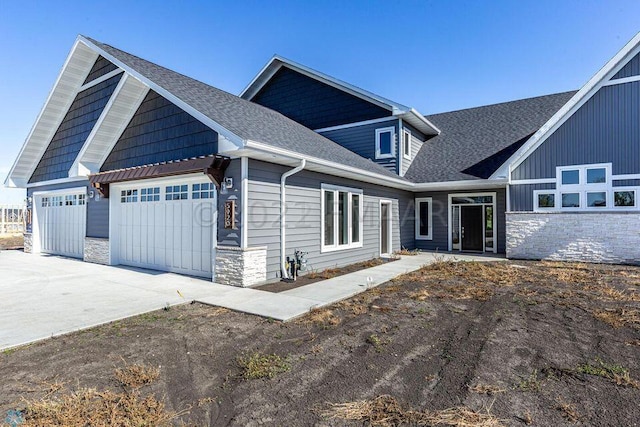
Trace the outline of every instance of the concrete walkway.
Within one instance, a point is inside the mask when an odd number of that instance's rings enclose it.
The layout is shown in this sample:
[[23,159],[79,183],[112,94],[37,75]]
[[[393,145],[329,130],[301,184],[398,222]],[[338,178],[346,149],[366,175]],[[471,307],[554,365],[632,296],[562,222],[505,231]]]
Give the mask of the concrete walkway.
[[202,303],[224,307],[239,311],[283,321],[288,321],[304,315],[314,308],[322,307],[353,296],[386,282],[400,275],[414,271],[439,259],[463,261],[493,261],[504,260],[504,257],[481,255],[458,255],[425,252],[412,256],[402,256],[399,260],[303,286],[276,294],[253,289],[238,289],[221,296],[214,295],[196,300]]
[[[63,257],[31,255],[18,251],[0,251],[0,350],[17,346],[157,310],[169,306],[194,301],[284,321],[301,316],[313,309],[350,297],[434,261],[434,254],[425,253],[415,256],[404,256],[400,260],[279,293],[221,285],[205,280],[169,273],[132,268],[101,266]],[[500,259],[494,257],[459,255],[440,255],[446,258],[485,261]]]

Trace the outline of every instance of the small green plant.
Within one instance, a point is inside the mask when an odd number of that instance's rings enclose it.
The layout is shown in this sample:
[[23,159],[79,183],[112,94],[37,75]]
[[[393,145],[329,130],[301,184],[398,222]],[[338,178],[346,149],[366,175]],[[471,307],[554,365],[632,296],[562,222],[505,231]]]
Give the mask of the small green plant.
[[542,381],[538,379],[538,372],[535,368],[532,373],[526,378],[524,378],[519,382],[518,387],[521,391],[538,392],[541,388]]
[[366,342],[370,344],[375,348],[376,352],[382,352],[385,346],[390,343],[390,341],[381,339],[378,335],[374,334],[373,334],[368,337],[367,336]]
[[594,363],[587,363],[579,365],[576,370],[581,373],[605,378],[614,382],[618,385],[629,386],[636,388],[640,388],[640,383],[630,377],[629,370],[621,365],[605,362],[600,358],[596,356]]
[[276,376],[277,374],[289,371],[291,368],[288,356],[284,358],[275,354],[264,354],[259,352],[255,352],[248,355],[244,355],[237,358],[237,362],[242,370],[242,378],[249,379],[272,378]]

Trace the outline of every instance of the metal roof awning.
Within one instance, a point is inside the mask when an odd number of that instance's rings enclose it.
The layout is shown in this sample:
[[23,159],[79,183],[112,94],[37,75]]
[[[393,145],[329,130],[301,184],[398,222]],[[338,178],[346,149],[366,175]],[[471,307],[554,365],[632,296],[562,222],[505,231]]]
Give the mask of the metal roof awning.
[[160,163],[102,172],[89,175],[89,182],[95,188],[107,199],[109,192],[109,184],[113,183],[140,180],[182,175],[192,173],[202,173],[208,176],[216,185],[219,188],[224,178],[224,172],[232,160],[228,157],[217,155],[202,157]]

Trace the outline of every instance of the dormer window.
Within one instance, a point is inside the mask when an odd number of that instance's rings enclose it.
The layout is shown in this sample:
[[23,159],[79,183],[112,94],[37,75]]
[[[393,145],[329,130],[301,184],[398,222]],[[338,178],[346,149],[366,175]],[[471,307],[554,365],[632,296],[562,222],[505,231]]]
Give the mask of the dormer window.
[[395,157],[395,128],[393,127],[384,128],[376,129],[375,133],[376,137],[376,145],[375,158],[378,159],[391,158]]

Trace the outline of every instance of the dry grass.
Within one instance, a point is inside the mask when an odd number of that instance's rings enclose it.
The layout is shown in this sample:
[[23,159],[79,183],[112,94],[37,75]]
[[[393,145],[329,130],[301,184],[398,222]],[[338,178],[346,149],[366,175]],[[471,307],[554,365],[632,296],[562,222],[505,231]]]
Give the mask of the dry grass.
[[369,307],[372,301],[378,297],[377,295],[373,294],[369,291],[352,298],[339,302],[334,306],[345,311],[355,316],[361,315],[365,314],[369,312]]
[[115,369],[114,374],[115,378],[118,380],[120,384],[127,387],[136,388],[136,389],[149,384],[156,380],[159,377],[160,371],[158,367],[152,367],[140,364],[133,364],[121,368]]
[[329,268],[319,271],[312,271],[304,276],[313,280],[317,279],[324,280],[331,279],[341,274],[341,270],[337,268]]
[[316,308],[318,309],[313,309],[305,316],[298,320],[298,323],[310,323],[323,328],[327,328],[336,326],[341,323],[341,319],[335,315],[333,311],[327,308]]
[[637,328],[640,327],[640,310],[627,308],[619,308],[615,309],[593,310],[592,314],[599,320],[606,323],[615,328],[618,328],[629,325]]
[[474,386],[469,388],[470,391],[476,393],[481,394],[494,395],[500,393],[506,392],[506,389],[499,387],[495,385],[485,384],[477,384]]
[[640,340],[631,340],[624,343],[628,346],[640,346]]
[[557,399],[555,409],[559,410],[562,416],[567,420],[572,423],[576,423],[580,420],[580,416],[575,406],[568,403],[560,399]]
[[394,255],[407,256],[415,256],[421,253],[419,249],[410,250],[404,247],[402,249],[394,252]]
[[9,249],[13,249],[22,248],[24,245],[24,237],[20,234],[14,235],[0,235],[0,250]]
[[265,354],[258,352],[256,352],[251,354],[238,357],[237,362],[242,371],[242,377],[246,379],[274,378],[277,374],[289,371],[291,367],[289,363],[288,359],[275,354]]
[[363,422],[369,425],[383,427],[405,425],[446,426],[461,427],[499,427],[503,425],[497,418],[488,413],[479,413],[464,407],[459,407],[436,411],[418,411],[404,408],[393,396],[383,395],[371,400],[360,401],[337,404],[330,404],[328,409],[320,414],[326,418],[359,421]]
[[150,426],[170,426],[177,414],[166,411],[164,404],[157,400],[152,396],[141,397],[138,392],[128,393],[117,393],[110,391],[98,391],[94,389],[81,389],[54,399],[44,399],[37,401],[29,401],[25,400],[24,421],[20,426],[29,427],[78,426],[93,426],[97,427],[118,426],[134,426],[139,427]]

